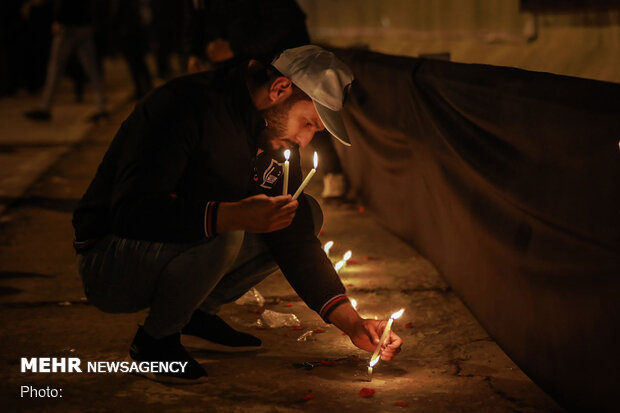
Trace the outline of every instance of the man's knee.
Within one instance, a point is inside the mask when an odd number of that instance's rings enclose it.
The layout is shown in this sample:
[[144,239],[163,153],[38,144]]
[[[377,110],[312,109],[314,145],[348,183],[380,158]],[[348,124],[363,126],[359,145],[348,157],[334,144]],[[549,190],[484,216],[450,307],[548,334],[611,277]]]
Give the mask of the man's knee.
[[303,195],[307,201],[310,207],[311,212],[314,226],[314,232],[317,237],[321,230],[323,223],[323,214],[320,206],[318,202],[311,196],[303,192]]
[[219,244],[218,249],[220,253],[220,258],[224,261],[230,264],[235,260],[238,255],[244,240],[245,235],[244,231],[231,231],[224,233],[220,234],[215,238],[213,242]]

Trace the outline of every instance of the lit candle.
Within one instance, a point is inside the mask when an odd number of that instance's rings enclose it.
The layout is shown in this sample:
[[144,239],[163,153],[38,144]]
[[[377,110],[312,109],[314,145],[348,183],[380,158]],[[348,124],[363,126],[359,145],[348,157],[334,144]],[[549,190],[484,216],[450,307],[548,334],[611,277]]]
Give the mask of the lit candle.
[[332,247],[334,244],[334,242],[332,241],[328,241],[324,246],[324,251],[329,258],[329,252]]
[[374,366],[378,363],[379,359],[378,358],[373,361],[372,359],[370,362],[368,368],[368,380],[369,382],[372,381],[372,375]]
[[318,156],[316,152],[314,152],[314,167],[308,174],[305,179],[297,190],[293,196],[293,200],[297,199],[302,192],[303,190],[308,184],[313,175],[316,173],[316,169],[318,165]]
[[335,267],[336,272],[337,272],[345,266],[346,266],[347,261],[350,259],[352,255],[352,251],[350,250],[346,252],[341,260],[336,263],[334,269]]
[[357,309],[357,301],[355,299],[351,298],[350,300],[351,304],[354,309]]
[[288,192],[289,170],[289,164],[290,150],[286,149],[284,152],[285,161],[283,167],[283,195],[286,195]]
[[386,340],[389,334],[392,325],[394,320],[400,318],[405,310],[404,308],[392,314],[385,328],[381,337],[378,345],[370,360],[369,366],[372,367],[379,361],[379,355],[381,348],[383,344]]

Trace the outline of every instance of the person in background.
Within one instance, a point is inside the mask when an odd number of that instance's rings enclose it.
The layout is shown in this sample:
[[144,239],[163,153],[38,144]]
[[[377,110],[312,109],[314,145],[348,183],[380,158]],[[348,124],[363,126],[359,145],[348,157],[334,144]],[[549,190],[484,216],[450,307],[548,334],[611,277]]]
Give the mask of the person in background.
[[54,0],[54,17],[51,30],[53,37],[45,84],[39,108],[24,114],[29,119],[39,121],[49,121],[51,117],[51,110],[53,98],[59,82],[63,74],[68,60],[72,51],[76,51],[84,70],[89,78],[94,92],[96,112],[90,119],[95,122],[103,118],[108,118],[108,114],[105,110],[104,105],[103,79],[97,64],[94,41],[94,4],[92,0]]
[[294,0],[189,0],[189,10],[186,37],[186,48],[189,55],[188,72],[203,70],[209,66],[234,59],[240,60],[251,58],[268,65],[284,49],[310,44],[310,40],[305,23],[306,16]]
[[109,18],[111,27],[110,34],[114,40],[114,45],[119,49],[125,60],[130,72],[134,86],[134,91],[133,98],[138,100],[151,90],[153,86],[150,72],[146,63],[146,55],[148,48],[148,44],[146,30],[140,16],[140,0],[109,0]]

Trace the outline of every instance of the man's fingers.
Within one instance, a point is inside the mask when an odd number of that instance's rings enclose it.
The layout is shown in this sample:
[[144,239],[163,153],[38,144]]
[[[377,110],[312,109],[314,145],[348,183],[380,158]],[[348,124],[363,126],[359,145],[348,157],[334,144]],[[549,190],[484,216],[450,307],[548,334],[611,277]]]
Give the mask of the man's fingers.
[[390,360],[401,351],[401,346],[403,342],[401,338],[397,334],[391,331],[389,337],[386,341],[382,347],[381,355],[381,359],[386,361]]
[[288,195],[282,195],[271,198],[276,208],[280,208],[288,203],[292,200],[292,196],[287,194]]

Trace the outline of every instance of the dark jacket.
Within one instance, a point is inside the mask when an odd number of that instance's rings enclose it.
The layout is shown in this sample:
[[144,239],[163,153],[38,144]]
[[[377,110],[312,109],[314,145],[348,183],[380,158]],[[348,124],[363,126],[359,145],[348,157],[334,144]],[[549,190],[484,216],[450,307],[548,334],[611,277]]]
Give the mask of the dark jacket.
[[[204,238],[204,215],[207,201],[236,201],[262,192],[271,195],[282,194],[280,155],[264,153],[257,157],[257,136],[264,126],[264,121],[252,103],[246,84],[247,62],[228,71],[204,72],[175,79],[155,90],[139,103],[115,136],[95,176],[74,214],[73,224],[77,241],[87,241],[111,233],[124,238],[163,242],[193,242]],[[318,312],[332,298],[344,293],[344,288],[314,233],[311,211],[307,201],[302,197],[295,217],[291,225],[285,229],[262,235],[275,260],[290,283],[308,306]],[[289,193],[294,192],[301,182],[299,151],[294,150],[291,160]]]

